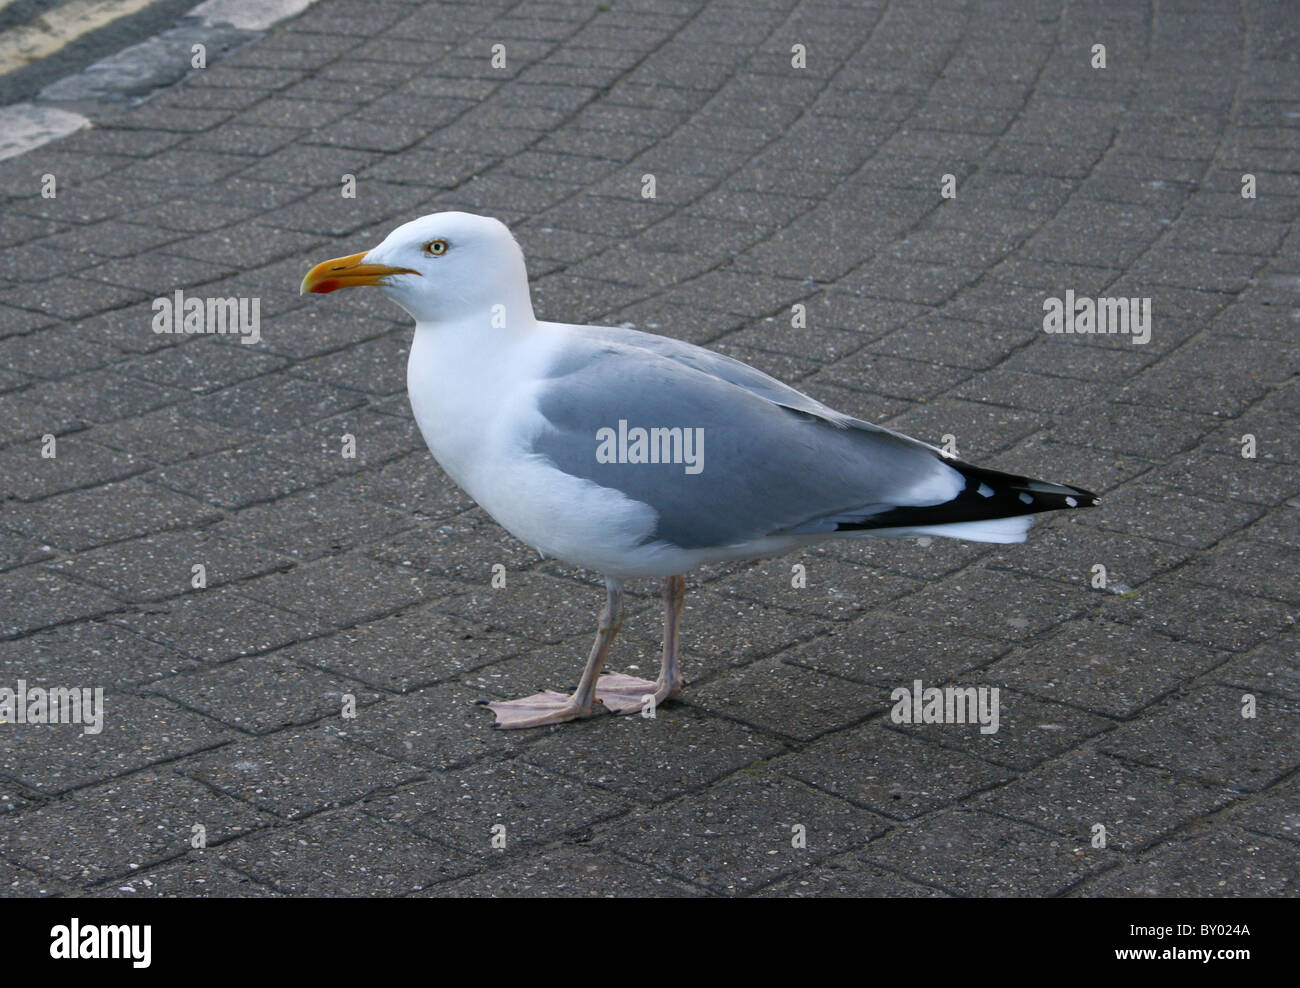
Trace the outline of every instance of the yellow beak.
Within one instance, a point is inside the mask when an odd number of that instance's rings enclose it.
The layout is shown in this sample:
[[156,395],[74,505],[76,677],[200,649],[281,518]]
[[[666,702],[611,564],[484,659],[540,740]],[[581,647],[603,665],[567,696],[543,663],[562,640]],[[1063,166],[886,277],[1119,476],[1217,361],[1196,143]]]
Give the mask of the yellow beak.
[[367,251],[352,255],[328,260],[314,266],[305,276],[300,287],[300,293],[326,293],[345,288],[384,284],[383,279],[391,275],[407,273],[419,274],[412,269],[376,264],[362,264]]

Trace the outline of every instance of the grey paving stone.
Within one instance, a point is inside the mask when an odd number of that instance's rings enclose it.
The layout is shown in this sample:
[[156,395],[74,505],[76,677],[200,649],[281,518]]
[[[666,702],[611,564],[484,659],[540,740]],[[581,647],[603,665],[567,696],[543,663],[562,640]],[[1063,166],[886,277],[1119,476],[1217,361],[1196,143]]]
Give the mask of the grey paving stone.
[[51,546],[32,540],[18,536],[12,532],[0,531],[0,570],[7,570],[33,562],[37,562],[55,556],[55,551]]
[[929,816],[907,828],[897,829],[868,848],[864,855],[869,861],[917,881],[961,896],[1052,896],[1069,890],[1093,873],[1114,866],[1118,857],[1114,851],[1093,849],[1088,839],[1059,836],[984,813],[956,810]]
[[[472,869],[467,858],[422,838],[401,827],[390,826],[350,808],[318,815],[293,828],[278,828],[222,847],[216,854],[223,864],[289,895],[303,895],[320,888],[335,896],[356,897],[387,897],[406,894]],[[338,861],[322,873],[319,862],[324,855],[334,859]]]
[[[449,482],[437,485],[430,499],[420,498],[419,492],[404,490],[397,483],[404,469],[383,479],[384,484],[394,488],[391,494],[383,492],[381,501],[404,505],[409,500],[433,501],[431,514],[443,516],[443,520],[423,524],[395,536],[383,539],[367,552],[375,559],[428,572],[479,588],[490,586],[496,564],[503,566],[507,589],[512,576],[521,577],[539,559],[534,551],[516,540],[483,516],[480,509],[464,512],[465,495],[452,490]],[[344,487],[349,492],[363,489],[349,482]],[[439,499],[444,499],[444,507],[436,507]],[[593,612],[599,609],[599,602],[593,602]]]
[[1203,447],[1205,452],[1241,457],[1244,435],[1255,436],[1257,458],[1270,462],[1295,463],[1298,455],[1281,438],[1290,434],[1294,427],[1294,415],[1286,411],[1269,409],[1264,401],[1254,408],[1206,437]]
[[[639,801],[658,801],[698,789],[743,767],[750,766],[783,750],[783,743],[762,732],[718,718],[708,717],[686,704],[667,704],[660,708],[653,719],[627,716],[594,718],[572,731],[553,731],[530,746],[524,758],[529,763]],[[674,739],[675,754],[670,755],[665,746],[669,738]]]
[[104,423],[128,418],[182,401],[186,397],[184,391],[123,376],[116,366],[108,366],[48,383],[39,387],[39,400],[44,404],[67,412],[86,424]]
[[1140,851],[1193,821],[1203,818],[1233,801],[1229,794],[1194,784],[1169,773],[1133,765],[1103,755],[1076,753],[1049,763],[980,798],[979,808],[1075,838],[1092,841],[1097,823],[1103,825],[1107,847],[1129,853]]
[[88,438],[107,446],[160,463],[167,463],[237,445],[252,438],[247,431],[207,423],[189,414],[187,405],[164,408],[133,419],[95,428],[89,431]]
[[1012,651],[988,670],[989,675],[1032,694],[1116,718],[1129,719],[1186,682],[1224,663],[1225,653],[1090,617],[1070,622],[1040,640]]
[[5,861],[0,863],[0,888],[4,888],[6,896],[11,898],[62,897],[67,896],[71,890],[63,884]]
[[[45,379],[56,379],[95,369],[121,360],[121,352],[106,342],[82,338],[76,328],[64,325],[47,328],[29,334],[10,336],[0,342],[0,359],[6,367],[30,376]],[[43,270],[37,277],[47,276]],[[24,248],[24,253],[35,248]]]
[[148,465],[131,453],[114,450],[91,441],[82,433],[55,438],[54,456],[47,458],[42,454],[47,445],[43,439],[31,439],[0,451],[0,469],[5,477],[5,495],[28,501],[78,489],[95,487],[111,481],[124,479],[148,469]]
[[[490,585],[491,570],[484,566],[487,573],[485,580],[446,602],[448,613],[482,624],[490,631],[525,638],[532,642],[557,643],[579,633],[595,633],[597,615],[605,602],[604,590],[594,587],[586,591],[558,578],[526,571],[517,573],[507,570],[505,587],[495,588]],[[632,611],[634,606],[625,600],[625,613]]]
[[488,630],[483,624],[446,612],[444,599],[435,604],[416,607],[394,615],[338,631],[326,637],[291,646],[287,654],[300,662],[315,665],[387,691],[405,692],[448,679],[509,656],[527,645],[522,641]]
[[[363,498],[409,515],[413,521],[427,523],[392,539],[386,539],[376,551],[376,557],[429,570],[451,576],[459,572],[448,562],[448,556],[463,556],[463,551],[458,548],[459,538],[452,538],[452,534],[464,536],[470,528],[485,531],[484,538],[492,538],[504,545],[501,551],[522,552],[522,545],[486,518],[477,508],[471,516],[464,515],[475,505],[438,467],[426,449],[387,462],[380,468],[363,471],[333,484],[328,491],[347,497]],[[406,433],[400,427],[397,433],[381,433],[394,441]],[[488,527],[495,529],[495,535],[485,534]],[[516,548],[505,550],[504,544],[511,543]],[[428,520],[440,520],[440,524],[427,524]],[[391,559],[378,553],[389,553],[391,547]],[[410,413],[403,407],[400,417]],[[436,552],[437,562],[429,555]]]
[[688,702],[716,714],[781,735],[807,741],[858,722],[887,708],[889,694],[882,688],[847,682],[800,666],[788,665],[776,659],[766,659],[721,675],[699,688],[690,691]]
[[[185,495],[187,500],[202,501],[212,506],[233,510],[274,500],[304,489],[318,486],[330,476],[327,470],[299,458],[287,459],[281,451],[272,450],[265,441],[253,441],[160,467],[149,476],[159,487],[170,489],[178,497]],[[210,517],[219,517],[215,510]]]
[[420,776],[420,771],[356,746],[349,746],[318,727],[280,731],[267,737],[239,741],[176,764],[176,771],[288,821],[325,810],[354,803],[373,792],[401,785]]
[[[743,664],[777,653],[783,653],[792,645],[822,636],[835,627],[836,636],[843,633],[841,628],[819,619],[791,614],[779,609],[737,598],[694,589],[688,586],[679,628],[680,646],[683,652],[703,657],[715,658],[733,665]],[[624,637],[636,636],[655,644],[662,642],[662,608],[650,607],[646,616],[637,615],[639,627],[626,627],[619,633]],[[688,666],[683,669],[688,682],[699,674],[699,670]]]
[[[58,571],[107,590],[119,599],[134,603],[163,599],[190,592],[198,592],[290,567],[291,561],[272,552],[215,534],[208,530],[171,532],[121,542],[78,554],[51,564]],[[195,565],[203,566],[203,588],[195,588]]]
[[[509,699],[548,689],[572,692],[576,687],[585,662],[590,652],[594,631],[573,636],[564,641],[539,647],[530,647],[516,639],[502,650],[508,656],[476,669],[463,679],[464,684],[480,691],[475,698],[479,701],[490,701],[498,698]],[[647,635],[633,636],[620,633],[606,663],[604,670],[649,678],[657,676],[660,666],[661,646]],[[714,675],[722,670],[725,662],[714,656],[699,656],[685,649],[678,649],[684,682],[694,682]],[[675,708],[679,702],[675,699],[668,702]]]
[[777,606],[818,618],[836,621],[850,620],[862,612],[883,606],[919,589],[915,581],[885,572],[873,571],[825,551],[822,547],[809,547],[804,552],[757,563],[733,576],[723,578],[711,585],[710,591],[739,600],[751,600]]
[[447,591],[448,585],[408,569],[378,563],[357,552],[301,564],[286,572],[262,577],[241,586],[241,593],[250,598],[310,617],[336,627],[346,627],[381,616]]
[[623,798],[541,770],[516,760],[433,774],[428,781],[365,801],[365,813],[409,828],[474,859],[480,866],[516,853],[520,849],[586,833],[594,823],[622,814],[628,804]]
[[428,455],[413,419],[405,416],[386,414],[369,407],[353,410],[269,437],[265,447],[271,454],[302,461],[311,468],[333,476],[373,470],[387,463],[399,460],[411,453]]
[[378,701],[379,695],[354,683],[331,676],[319,670],[296,665],[281,653],[240,659],[208,674],[201,671],[184,672],[149,684],[147,692],[166,696],[189,709],[196,710],[224,724],[251,733],[262,735],[284,728],[332,718],[344,718],[344,705],[348,700],[358,709]]
[[199,399],[193,406],[194,414],[206,420],[236,428],[244,428],[260,432],[277,432],[287,428],[296,428],[363,403],[359,395],[323,385],[287,377],[264,377],[232,386],[214,395]]
[[293,373],[326,384],[382,395],[402,393],[405,388],[405,359],[410,349],[408,340],[389,336],[362,343],[344,350],[303,362],[294,368]]
[[1189,580],[1223,589],[1270,599],[1295,603],[1300,597],[1300,553],[1290,549],[1240,538],[1221,542],[1212,554],[1204,554],[1179,572]]
[[1006,642],[1019,641],[1049,629],[1094,607],[1085,592],[1017,574],[976,566],[941,581],[901,601],[894,609],[900,615],[927,622],[939,629],[949,628]]
[[1295,842],[1300,831],[1300,818],[1296,806],[1296,780],[1294,776],[1259,795],[1248,799],[1224,816],[1235,825],[1254,832]]
[[851,388],[857,388],[880,394],[915,400],[928,398],[943,392],[950,386],[966,377],[968,372],[958,369],[924,361],[899,359],[868,348],[832,364],[820,375],[830,381]]
[[[1287,380],[1290,361],[1289,347],[1279,343],[1225,337],[1220,339],[1195,339],[1183,345],[1170,355],[1135,377],[1116,392],[1121,400],[1141,404],[1151,404],[1219,415],[1238,415],[1273,387]],[[1186,386],[1188,375],[1196,373],[1194,368],[1215,367],[1215,374],[1193,389]]]
[[423,896],[476,898],[485,896],[505,898],[562,897],[584,898],[661,897],[689,897],[705,895],[703,890],[636,863],[609,853],[593,852],[582,847],[563,845],[531,856],[512,859],[505,867],[440,884],[419,894]]
[[4,615],[0,628],[0,638],[12,638],[20,634],[89,617],[98,616],[123,610],[126,606],[114,597],[81,584],[63,575],[38,566],[25,566],[0,574],[0,614]]
[[236,539],[248,547],[258,547],[291,559],[307,560],[348,550],[377,541],[386,536],[412,527],[412,520],[403,513],[356,498],[322,496],[322,491],[309,489],[260,505],[248,507],[214,526],[214,533]]
[[1220,650],[1244,651],[1295,624],[1294,606],[1251,597],[1232,597],[1224,591],[1179,581],[1174,577],[1161,577],[1142,586],[1132,598],[1106,600],[1103,613],[1114,620]]
[[[1012,774],[1005,769],[891,729],[881,719],[848,731],[836,732],[774,762],[773,768],[894,820],[904,820],[938,809],[1012,778]],[[905,773],[890,766],[906,765]]]
[[18,289],[11,289],[0,293],[0,300],[7,304],[60,319],[73,319],[120,307],[130,302],[143,301],[149,294],[141,289],[64,276]]
[[958,397],[993,404],[1005,404],[1016,408],[1053,413],[1067,412],[1071,409],[1094,401],[1099,392],[1095,385],[1080,381],[994,369],[953,389],[952,393]]
[[1082,887],[1079,894],[1090,896],[1195,897],[1268,897],[1294,895],[1294,847],[1288,843],[1228,828],[1202,829],[1175,837],[1154,849],[1139,862],[1101,876]]
[[[332,352],[392,332],[393,323],[384,319],[358,314],[352,311],[325,311],[324,306],[308,306],[276,317],[274,326],[267,326],[263,332],[263,344],[269,351],[295,359],[299,359]],[[336,256],[350,245],[339,245],[323,252],[326,256]],[[306,258],[301,266],[304,275],[314,260]]]
[[782,875],[812,866],[819,858],[866,843],[888,829],[883,819],[769,770],[756,769],[753,773],[741,772],[710,788],[698,798],[682,798],[646,812],[633,812],[617,825],[602,829],[591,842],[596,848],[616,852],[726,895],[743,894]]
[[135,536],[182,527],[202,524],[217,519],[217,513],[191,498],[138,478],[92,488],[71,491],[42,500],[7,522],[19,532],[37,534],[57,547],[77,551]]
[[215,663],[258,653],[323,632],[324,623],[244,596],[231,586],[188,595],[167,602],[141,606],[117,616],[115,621],[140,636],[167,646],[199,661]]
[[[1023,693],[1001,687],[998,696],[998,719],[996,732],[984,733],[983,726],[971,723],[957,724],[898,725],[899,730],[1019,771],[1025,771],[1046,760],[1076,747],[1113,726],[1112,721],[1060,704],[1043,702]],[[988,685],[986,677],[972,675],[960,678],[955,685],[961,687]]]
[[[103,699],[103,726],[100,734],[86,734],[84,724],[18,724],[5,726],[7,743],[0,755],[0,772],[42,795],[51,795],[130,774],[140,769],[215,746],[229,740],[232,735],[213,722],[182,709],[162,698],[146,699],[106,690]],[[64,682],[63,687],[97,688],[96,683]]]
[[943,445],[945,435],[954,436],[958,456],[973,461],[982,461],[1036,431],[1054,428],[1053,416],[1045,413],[950,399],[914,404],[909,410],[885,423],[888,428],[907,433],[935,445]]
[[[1023,475],[1045,475],[1057,481],[1068,481],[1099,494],[1105,494],[1129,480],[1154,469],[1151,461],[1135,455],[1103,451],[1070,442],[1068,434],[1049,434],[1030,437],[1010,449],[980,462],[983,466]],[[1036,530],[1053,524],[1048,518],[1036,523]],[[1083,522],[1088,516],[1084,514],[1074,519]],[[1107,499],[1102,510],[1108,510],[1110,506]]]
[[760,897],[821,898],[862,898],[885,899],[910,898],[940,898],[946,894],[937,889],[924,886],[865,861],[860,853],[851,853],[833,858],[764,887],[754,894]]
[[271,817],[164,769],[137,772],[128,778],[77,791],[63,800],[0,821],[0,844],[7,854],[34,871],[78,887],[130,875],[133,871],[186,854],[197,839],[213,847],[272,822]]
[[117,898],[263,898],[278,895],[274,890],[216,862],[216,852],[190,850],[185,858],[128,877],[107,882],[88,893],[92,897]]
[[1233,658],[1217,670],[1217,677],[1219,681],[1235,686],[1277,694],[1293,700],[1300,700],[1300,665],[1297,661],[1297,652],[1294,635],[1279,635],[1260,646],[1247,655]]
[[[1009,646],[945,629],[942,633],[925,622],[901,618],[888,613],[872,612],[845,625],[836,625],[831,632],[783,654],[783,660],[853,682],[890,688],[911,684],[917,677],[928,683],[944,683],[958,675],[987,665],[1006,652]],[[855,688],[846,684],[841,689],[847,690]]]
[[1233,793],[1260,791],[1278,780],[1296,765],[1295,702],[1261,694],[1255,697],[1255,717],[1244,717],[1243,690],[1208,684],[1181,697],[1167,701],[1149,718],[1121,727],[1098,742],[1101,751],[1130,760],[1184,774]]
[[827,554],[876,570],[900,574],[920,581],[932,581],[946,574],[960,569],[991,552],[988,545],[947,538],[922,536],[913,538],[865,538],[826,543],[824,548]]
[[341,739],[403,762],[440,771],[464,767],[488,755],[497,758],[516,754],[536,737],[509,731],[482,730],[490,722],[490,712],[478,704],[483,696],[470,685],[446,682],[417,690],[358,711],[356,718],[330,722],[324,727]]
[[21,678],[32,686],[52,687],[67,686],[76,683],[95,683],[110,689],[125,689],[195,667],[193,660],[169,648],[134,634],[126,629],[102,620],[93,620],[61,625],[0,643],[0,667],[3,671],[3,681],[11,685]]

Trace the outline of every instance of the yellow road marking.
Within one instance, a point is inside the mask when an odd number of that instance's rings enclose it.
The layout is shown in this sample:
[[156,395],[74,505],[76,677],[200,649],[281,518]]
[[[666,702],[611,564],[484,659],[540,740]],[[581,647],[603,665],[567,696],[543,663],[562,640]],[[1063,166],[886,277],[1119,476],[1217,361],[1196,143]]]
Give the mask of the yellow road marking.
[[[0,75],[6,74],[54,53],[81,37],[121,18],[136,13],[155,0],[70,0],[65,3],[30,20],[0,33]],[[9,4],[0,0],[0,8]]]

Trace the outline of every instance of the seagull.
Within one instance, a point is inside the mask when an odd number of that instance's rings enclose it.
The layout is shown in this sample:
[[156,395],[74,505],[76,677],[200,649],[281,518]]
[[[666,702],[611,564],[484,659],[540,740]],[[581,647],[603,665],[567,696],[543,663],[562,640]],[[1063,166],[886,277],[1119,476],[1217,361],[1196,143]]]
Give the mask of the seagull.
[[[507,226],[492,217],[444,211],[406,222],[369,250],[312,266],[300,285],[303,294],[375,285],[416,320],[407,371],[409,400],[422,437],[445,473],[506,530],[544,555],[597,572],[605,579],[606,600],[586,667],[572,694],[548,690],[522,699],[486,703],[500,728],[529,728],[586,718],[603,709],[616,713],[647,712],[682,690],[677,643],[687,572],[700,565],[784,554],[830,539],[887,536],[941,536],[993,543],[1022,542],[1036,512],[1094,506],[1099,499],[1088,491],[973,466],[936,447],[837,411],[744,363],[689,343],[632,329],[547,322],[534,316],[523,252]],[[659,578],[665,611],[661,670],[655,681],[601,671],[623,618],[624,581]]]

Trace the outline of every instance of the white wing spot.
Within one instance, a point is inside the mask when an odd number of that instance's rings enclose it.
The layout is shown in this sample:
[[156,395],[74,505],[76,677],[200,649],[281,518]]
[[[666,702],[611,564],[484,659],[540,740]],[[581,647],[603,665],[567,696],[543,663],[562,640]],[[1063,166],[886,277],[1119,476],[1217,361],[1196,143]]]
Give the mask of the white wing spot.
[[982,483],[977,490],[980,495],[986,498],[994,496],[995,491],[986,484]]
[[1033,503],[1033,497],[1027,493],[1023,492],[1019,494],[1019,499],[1023,502],[1027,504]]
[[1077,499],[1073,497],[1066,497],[1065,501],[1068,506],[1072,508],[1077,507],[1078,503]]

